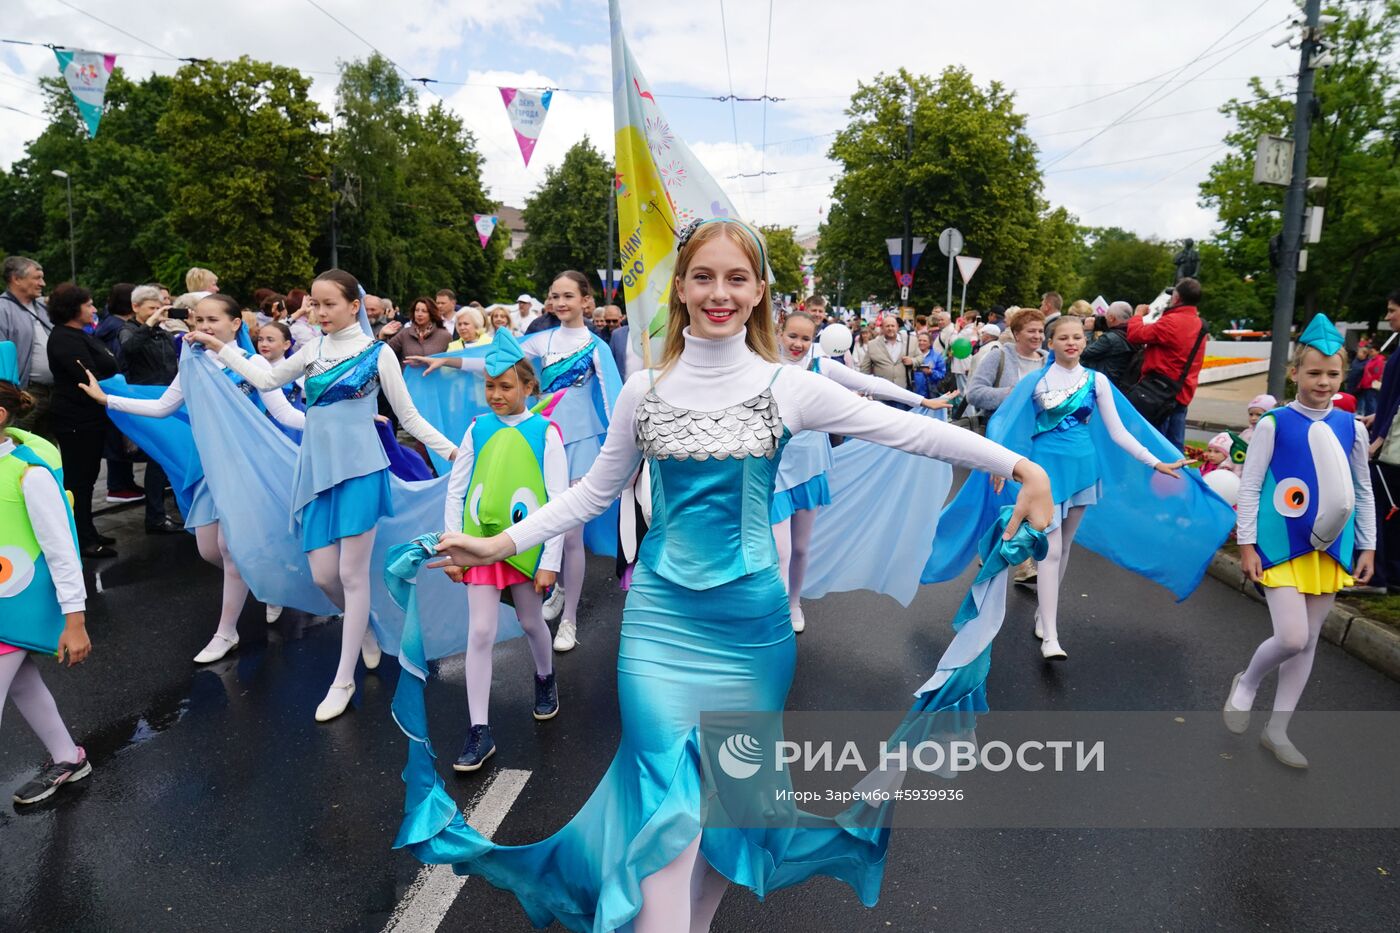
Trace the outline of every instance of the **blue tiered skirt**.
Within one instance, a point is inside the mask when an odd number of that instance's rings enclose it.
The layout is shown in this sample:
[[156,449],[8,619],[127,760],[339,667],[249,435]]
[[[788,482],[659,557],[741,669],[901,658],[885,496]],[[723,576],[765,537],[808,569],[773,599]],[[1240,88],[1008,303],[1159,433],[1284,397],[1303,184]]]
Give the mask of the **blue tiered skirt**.
[[427,863],[452,864],[457,873],[477,875],[515,894],[533,923],[542,927],[555,920],[572,930],[606,933],[624,925],[641,910],[641,881],[672,861],[699,835],[701,852],[715,870],[759,895],[824,874],[850,883],[866,906],[876,903],[889,833],[851,828],[804,814],[801,827],[742,829],[701,827],[705,792],[698,729],[701,711],[781,711],[792,679],[796,652],[785,591],[774,567],[708,590],[693,591],[669,582],[639,562],[626,601],[619,644],[618,685],[622,742],[601,783],[573,819],[553,836],[528,846],[497,846],[469,828],[434,770],[421,716],[423,672],[415,670],[409,633],[405,633],[403,657],[409,660],[395,700],[396,717],[410,738],[406,815],[396,843]]

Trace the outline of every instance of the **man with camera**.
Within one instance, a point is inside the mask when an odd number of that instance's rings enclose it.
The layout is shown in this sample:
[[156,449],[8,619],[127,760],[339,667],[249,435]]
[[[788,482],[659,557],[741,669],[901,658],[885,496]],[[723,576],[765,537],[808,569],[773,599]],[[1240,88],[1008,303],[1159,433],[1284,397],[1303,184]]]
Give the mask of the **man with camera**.
[[[120,359],[123,373],[131,385],[170,385],[178,372],[180,332],[188,329],[180,324],[189,311],[172,308],[162,295],[163,288],[149,283],[132,290],[131,301],[134,313],[131,319],[124,322],[117,336],[121,349]],[[158,463],[148,456],[144,482],[145,494],[145,525],[147,534],[174,534],[184,530],[165,513],[164,492],[169,480]]]
[[1206,328],[1196,309],[1201,296],[1201,286],[1198,280],[1189,277],[1180,279],[1171,293],[1170,303],[1159,319],[1151,323],[1147,321],[1148,305],[1138,305],[1127,327],[1127,341],[1134,346],[1145,346],[1141,380],[1127,392],[1128,400],[1177,448],[1184,451],[1187,409],[1196,392],[1199,375],[1205,356]]

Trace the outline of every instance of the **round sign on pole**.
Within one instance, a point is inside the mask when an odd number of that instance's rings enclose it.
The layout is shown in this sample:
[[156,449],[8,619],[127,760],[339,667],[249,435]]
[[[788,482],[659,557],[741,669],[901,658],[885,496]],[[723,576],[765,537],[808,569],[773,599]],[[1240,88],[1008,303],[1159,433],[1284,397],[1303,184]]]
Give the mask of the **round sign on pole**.
[[950,257],[959,255],[963,247],[963,236],[957,228],[946,228],[940,233],[938,242],[939,248],[943,255]]

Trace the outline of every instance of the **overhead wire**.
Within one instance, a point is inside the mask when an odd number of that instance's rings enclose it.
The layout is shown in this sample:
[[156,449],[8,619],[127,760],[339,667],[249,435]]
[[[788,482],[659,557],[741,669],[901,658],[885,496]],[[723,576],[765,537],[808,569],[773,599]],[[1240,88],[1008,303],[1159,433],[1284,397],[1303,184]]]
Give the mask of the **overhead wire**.
[[[771,55],[773,8],[773,0],[769,0],[768,7],[767,37],[765,55],[763,97],[765,98],[762,109],[762,133],[760,176],[766,178],[767,138],[767,102]],[[763,208],[767,209],[766,185],[763,185],[761,197]]]
[[62,5],[128,37],[133,39],[165,55],[176,57],[168,51],[140,36],[105,20],[88,11],[76,6],[68,0],[56,0]]
[[[729,90],[732,130],[733,134],[734,156],[737,165],[741,161],[737,122],[737,111],[734,105],[734,90],[725,12],[724,0],[718,0],[719,5],[727,76]],[[748,213],[747,197],[744,212]]]

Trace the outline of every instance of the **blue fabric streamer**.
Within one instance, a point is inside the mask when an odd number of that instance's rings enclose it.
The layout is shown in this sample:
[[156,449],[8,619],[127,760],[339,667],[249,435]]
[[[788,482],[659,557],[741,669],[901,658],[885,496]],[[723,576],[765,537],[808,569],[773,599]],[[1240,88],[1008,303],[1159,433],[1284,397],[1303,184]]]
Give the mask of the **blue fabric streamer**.
[[[814,526],[802,596],[812,600],[833,592],[864,590],[885,593],[907,607],[917,592],[922,571],[933,546],[939,511],[952,485],[952,468],[947,463],[860,440],[848,440],[833,451],[834,466],[828,474],[832,503],[820,510]],[[917,412],[932,418],[941,415],[920,407]],[[899,503],[892,511],[889,503]]]
[[[194,438],[205,455],[209,484],[223,521],[228,523],[227,542],[243,577],[258,599],[320,615],[337,612],[313,581],[298,538],[287,532],[297,449],[226,379],[210,359],[197,355],[194,365],[181,369],[184,392],[200,415],[193,422]],[[447,477],[412,483],[391,476],[390,481],[396,514],[379,521],[371,566],[383,566],[392,547],[442,525]],[[424,622],[422,640],[430,657],[443,657],[464,652],[468,633],[466,588],[436,570],[423,579],[418,595]],[[405,616],[377,574],[372,575],[372,623],[383,650],[397,655]],[[523,635],[511,608],[503,603],[497,641]]]
[[[204,477],[204,471],[192,436],[188,408],[183,404],[171,416],[163,418],[151,418],[108,409],[108,417],[119,430],[159,464],[168,477],[182,515],[189,515],[196,488]],[[110,396],[149,400],[158,399],[169,387],[162,385],[134,385],[127,383],[125,376],[117,375],[100,381],[99,386]]]
[[[1180,602],[1198,586],[1212,557],[1235,525],[1235,511],[1206,485],[1196,470],[1185,469],[1180,479],[1161,474],[1137,461],[1112,440],[1100,416],[1089,421],[1102,487],[1099,503],[1088,508],[1074,541],[1170,590]],[[991,478],[984,472],[971,473],[953,501],[945,507],[939,519],[936,546],[923,571],[922,583],[942,582],[957,577],[972,560],[978,540],[995,521],[1000,507],[1013,503],[1020,486],[1009,479],[1000,495],[992,492]],[[1030,456],[1035,428],[1034,390],[1053,360],[1053,353],[1045,368],[1022,379],[988,424],[987,437],[1015,452]],[[1123,427],[1161,461],[1170,463],[1181,459],[1181,453],[1144,419],[1116,388],[1111,389]]]

